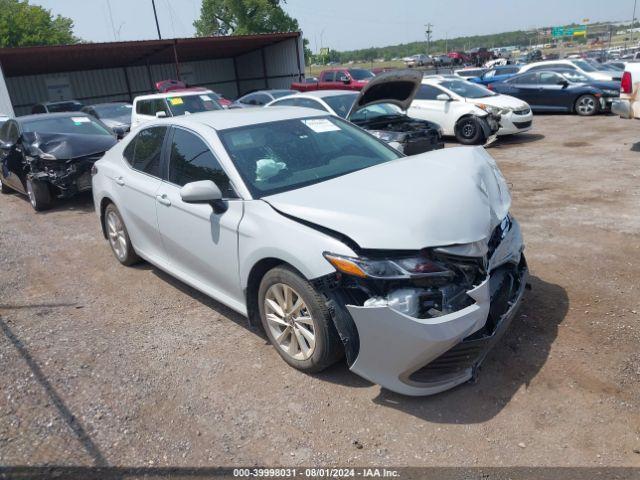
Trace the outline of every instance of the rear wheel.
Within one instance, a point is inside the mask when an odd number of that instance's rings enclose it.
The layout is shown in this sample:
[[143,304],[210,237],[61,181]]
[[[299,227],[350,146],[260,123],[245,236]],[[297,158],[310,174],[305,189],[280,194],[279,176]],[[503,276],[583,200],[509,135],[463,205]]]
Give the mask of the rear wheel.
[[479,121],[476,117],[469,116],[459,120],[456,126],[455,133],[456,139],[461,143],[467,145],[476,145],[484,142],[485,136]]
[[260,284],[258,295],[261,322],[270,341],[282,358],[290,365],[299,370],[310,373],[321,371],[334,363],[341,358],[343,352],[340,340],[323,297],[300,275],[288,267],[277,267],[266,273]]
[[52,203],[51,192],[47,183],[41,181],[30,179],[26,179],[26,189],[29,200],[34,210],[39,211],[45,210],[50,208]]
[[598,112],[598,101],[596,97],[590,94],[586,94],[579,97],[576,101],[575,106],[575,110],[578,115],[585,116],[591,116]]
[[136,253],[131,243],[126,227],[118,210],[114,204],[111,203],[106,207],[104,215],[105,229],[112,250],[118,261],[124,265],[129,266],[134,264],[140,261],[140,257]]

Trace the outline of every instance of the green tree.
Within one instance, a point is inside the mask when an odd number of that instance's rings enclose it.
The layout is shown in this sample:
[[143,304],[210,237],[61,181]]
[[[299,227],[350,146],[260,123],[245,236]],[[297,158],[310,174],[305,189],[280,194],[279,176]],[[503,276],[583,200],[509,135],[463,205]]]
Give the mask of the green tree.
[[293,31],[299,31],[299,26],[297,20],[289,16],[280,6],[281,0],[203,0],[201,8],[200,17],[193,23],[197,36],[236,35]]
[[0,47],[13,47],[47,45],[55,45],[76,43],[80,40],[73,35],[73,20],[59,15],[55,16],[48,10],[39,6],[29,4],[28,0],[0,0]]

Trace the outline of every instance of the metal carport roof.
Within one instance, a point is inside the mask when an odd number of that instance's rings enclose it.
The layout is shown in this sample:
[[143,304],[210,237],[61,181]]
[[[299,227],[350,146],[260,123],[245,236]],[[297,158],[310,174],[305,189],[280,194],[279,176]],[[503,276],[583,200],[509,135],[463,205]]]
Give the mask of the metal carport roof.
[[5,48],[0,48],[0,65],[6,77],[41,74],[52,72],[62,72],[153,64],[195,61],[209,59],[234,57],[252,51],[292,38],[298,38],[301,32],[282,32],[265,34],[234,36],[223,36],[101,43],[83,43],[70,45]]

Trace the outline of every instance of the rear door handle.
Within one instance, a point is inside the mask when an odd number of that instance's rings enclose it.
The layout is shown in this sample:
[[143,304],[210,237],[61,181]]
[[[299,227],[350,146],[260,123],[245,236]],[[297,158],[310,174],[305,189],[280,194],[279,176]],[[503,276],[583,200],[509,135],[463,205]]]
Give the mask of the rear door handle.
[[156,200],[163,205],[168,206],[172,205],[171,204],[171,201],[168,199],[166,194],[161,194],[163,195],[158,195],[156,196]]
[[123,186],[125,185],[125,182],[122,176],[115,178],[115,181],[118,185]]

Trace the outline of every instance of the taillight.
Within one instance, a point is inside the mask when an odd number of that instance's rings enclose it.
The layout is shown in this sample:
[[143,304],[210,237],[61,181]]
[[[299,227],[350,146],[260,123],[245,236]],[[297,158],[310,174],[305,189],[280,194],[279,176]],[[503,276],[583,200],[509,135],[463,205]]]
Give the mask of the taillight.
[[622,93],[629,94],[633,93],[632,92],[632,77],[630,72],[626,71],[622,74],[621,87]]

